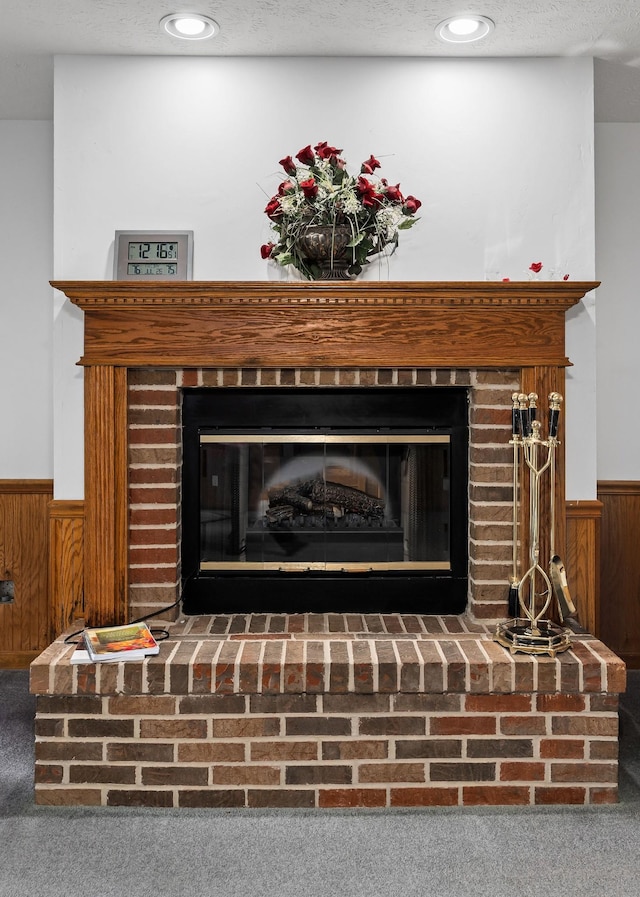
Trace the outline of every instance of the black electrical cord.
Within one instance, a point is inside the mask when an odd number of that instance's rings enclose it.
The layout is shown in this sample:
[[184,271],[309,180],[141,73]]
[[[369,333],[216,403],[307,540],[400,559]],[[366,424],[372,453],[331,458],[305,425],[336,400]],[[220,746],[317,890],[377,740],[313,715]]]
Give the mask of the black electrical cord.
[[[182,602],[180,597],[172,604],[164,607],[157,611],[131,621],[125,625],[133,625],[137,623],[145,622],[150,618],[159,616],[171,610]],[[157,641],[164,641],[170,637],[170,633],[165,628],[155,628],[149,627],[152,634]],[[83,644],[81,639],[74,641],[75,638],[83,633],[87,627],[72,633],[65,637],[64,644],[75,645]],[[115,626],[119,624],[111,624]]]

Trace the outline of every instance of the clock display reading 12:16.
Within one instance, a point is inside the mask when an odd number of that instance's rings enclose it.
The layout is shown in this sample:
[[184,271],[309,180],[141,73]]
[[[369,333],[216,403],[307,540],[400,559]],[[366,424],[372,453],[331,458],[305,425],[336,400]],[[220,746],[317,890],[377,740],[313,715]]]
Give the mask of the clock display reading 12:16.
[[177,275],[178,269],[177,263],[178,257],[178,243],[174,242],[128,242],[128,258],[127,273],[131,275],[164,276],[169,277]]
[[147,261],[152,261],[172,259],[177,261],[178,255],[178,246],[177,242],[132,242],[130,241],[128,245],[128,259],[132,261],[136,260]]
[[116,231],[114,262],[114,279],[119,280],[188,280],[192,278],[193,242],[193,231],[167,231],[145,232],[139,231]]

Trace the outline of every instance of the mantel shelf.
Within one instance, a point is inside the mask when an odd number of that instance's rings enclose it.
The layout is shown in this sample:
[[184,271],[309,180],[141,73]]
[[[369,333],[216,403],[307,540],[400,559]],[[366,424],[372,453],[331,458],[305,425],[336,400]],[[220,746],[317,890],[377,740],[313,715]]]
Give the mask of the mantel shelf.
[[55,281],[51,284],[85,312],[85,352],[81,364],[126,366],[315,367],[369,366],[482,367],[565,366],[569,363],[564,353],[564,314],[599,284],[595,282],[532,281],[514,282],[314,282],[304,283],[219,281],[147,282],[111,281]]
[[52,286],[64,292],[72,302],[82,308],[106,305],[180,305],[201,304],[206,305],[253,304],[300,305],[372,305],[385,307],[391,305],[446,306],[459,305],[520,305],[541,304],[568,308],[577,303],[588,292],[598,286],[597,282],[530,281],[515,282],[461,281],[361,282],[327,281],[306,282],[248,281],[145,281],[52,281]]

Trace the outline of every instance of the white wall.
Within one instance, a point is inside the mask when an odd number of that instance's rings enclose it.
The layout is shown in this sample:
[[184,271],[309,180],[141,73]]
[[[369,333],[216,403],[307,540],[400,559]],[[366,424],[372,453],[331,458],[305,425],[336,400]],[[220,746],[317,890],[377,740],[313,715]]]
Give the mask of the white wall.
[[640,480],[640,420],[638,394],[638,382],[640,378],[639,342],[640,326],[640,304],[638,282],[640,267],[640,123],[596,124],[596,181],[597,237],[596,272],[603,285],[598,290],[598,323],[597,344],[598,478],[602,480]]
[[[594,223],[592,62],[586,59],[449,60],[433,59],[262,59],[59,57],[55,69],[55,277],[62,279],[111,279],[115,229],[194,229],[195,237],[194,278],[203,280],[264,279],[275,275],[259,255],[259,246],[270,236],[263,208],[280,181],[279,159],[321,139],[343,148],[351,172],[372,152],[383,163],[381,174],[422,200],[421,223],[404,235],[388,270],[372,266],[369,277],[398,280],[482,280],[488,272],[522,280],[531,261],[543,261],[546,273],[556,267],[576,280],[594,277]],[[591,498],[595,496],[595,326],[592,296],[569,316],[568,352],[574,364],[568,379],[568,498]],[[82,373],[74,366],[82,351],[82,316],[57,293],[56,306],[55,488],[57,498],[82,498]]]
[[52,274],[52,124],[46,121],[0,121],[0,283],[0,479],[50,479],[53,475],[52,448],[52,296],[48,282]]

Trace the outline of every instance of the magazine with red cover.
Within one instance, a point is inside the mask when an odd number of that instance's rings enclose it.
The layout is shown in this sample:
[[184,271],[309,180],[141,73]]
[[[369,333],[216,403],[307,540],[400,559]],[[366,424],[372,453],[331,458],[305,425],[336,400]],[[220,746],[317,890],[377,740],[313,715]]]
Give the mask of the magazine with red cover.
[[88,654],[93,662],[118,659],[139,659],[145,656],[159,653],[159,646],[146,623],[137,623],[120,626],[84,629],[83,638]]

